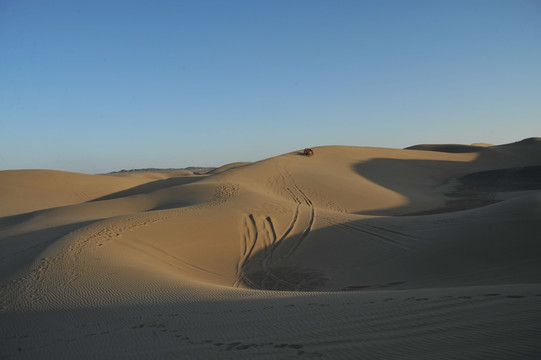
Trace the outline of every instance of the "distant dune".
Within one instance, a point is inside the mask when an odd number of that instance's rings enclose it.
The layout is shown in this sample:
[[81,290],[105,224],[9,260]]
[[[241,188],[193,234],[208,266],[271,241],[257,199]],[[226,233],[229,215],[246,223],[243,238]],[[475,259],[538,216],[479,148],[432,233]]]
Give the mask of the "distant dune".
[[419,150],[434,151],[452,153],[467,153],[483,151],[487,146],[478,145],[474,144],[470,145],[448,144],[423,144],[421,145],[417,145],[405,148],[411,150]]
[[252,163],[235,163],[205,172],[193,170],[129,172],[105,175],[88,175],[46,170],[0,171],[0,359],[121,358],[273,359],[277,358],[460,359],[474,358],[541,359],[541,138],[532,138],[514,143],[496,146],[488,144],[425,144],[402,149],[338,146],[315,147],[313,156],[305,157],[300,150]]

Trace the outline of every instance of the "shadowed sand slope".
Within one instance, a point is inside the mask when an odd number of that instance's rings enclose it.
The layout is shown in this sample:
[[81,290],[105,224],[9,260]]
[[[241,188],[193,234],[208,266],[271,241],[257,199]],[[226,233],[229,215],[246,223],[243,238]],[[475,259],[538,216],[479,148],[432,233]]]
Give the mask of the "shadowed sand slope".
[[183,173],[123,174],[119,176],[96,176],[46,171],[0,172],[4,217],[0,218],[0,337],[2,344],[0,358],[259,358],[263,359],[304,357],[385,359],[392,358],[539,358],[541,350],[537,340],[541,334],[541,267],[538,260],[541,255],[541,142],[534,138],[508,145],[463,148],[445,144],[447,151],[435,150],[438,146],[398,149],[331,146],[314,148],[314,155],[308,158],[297,151],[254,163],[235,163],[203,175]]

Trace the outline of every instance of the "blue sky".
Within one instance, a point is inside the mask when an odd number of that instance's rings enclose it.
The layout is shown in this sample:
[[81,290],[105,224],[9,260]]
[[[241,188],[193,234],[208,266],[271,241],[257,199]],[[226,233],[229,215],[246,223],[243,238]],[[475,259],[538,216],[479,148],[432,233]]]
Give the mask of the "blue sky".
[[124,1],[0,0],[0,169],[41,168],[93,173],[132,168],[157,167],[214,166],[236,161],[253,161],[310,146],[335,144],[400,148],[420,143],[508,143],[541,134],[541,2],[536,0],[364,1],[270,0]]

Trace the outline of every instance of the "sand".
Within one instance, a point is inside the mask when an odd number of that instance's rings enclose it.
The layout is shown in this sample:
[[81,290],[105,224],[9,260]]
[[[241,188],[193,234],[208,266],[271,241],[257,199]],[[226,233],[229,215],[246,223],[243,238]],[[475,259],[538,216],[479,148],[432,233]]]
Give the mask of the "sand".
[[303,156],[300,150],[253,163],[234,163],[204,174],[188,171],[88,175],[45,170],[0,170],[0,359],[237,359],[319,358],[328,359],[479,359],[539,359],[541,353],[541,139],[533,138],[507,145],[473,144],[418,145],[407,149],[334,146],[316,147],[312,157]]

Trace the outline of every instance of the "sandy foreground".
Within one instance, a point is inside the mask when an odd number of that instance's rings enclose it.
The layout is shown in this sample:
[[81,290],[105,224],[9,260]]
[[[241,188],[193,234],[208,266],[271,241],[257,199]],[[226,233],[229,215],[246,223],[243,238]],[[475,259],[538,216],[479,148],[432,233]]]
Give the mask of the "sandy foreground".
[[541,138],[533,138],[506,145],[421,145],[406,149],[331,146],[314,148],[314,155],[306,158],[299,150],[258,162],[233,164],[202,174],[192,171],[130,173],[110,175],[88,175],[44,170],[0,171],[0,359],[273,359],[304,358],[351,359],[540,359],[541,351]]

